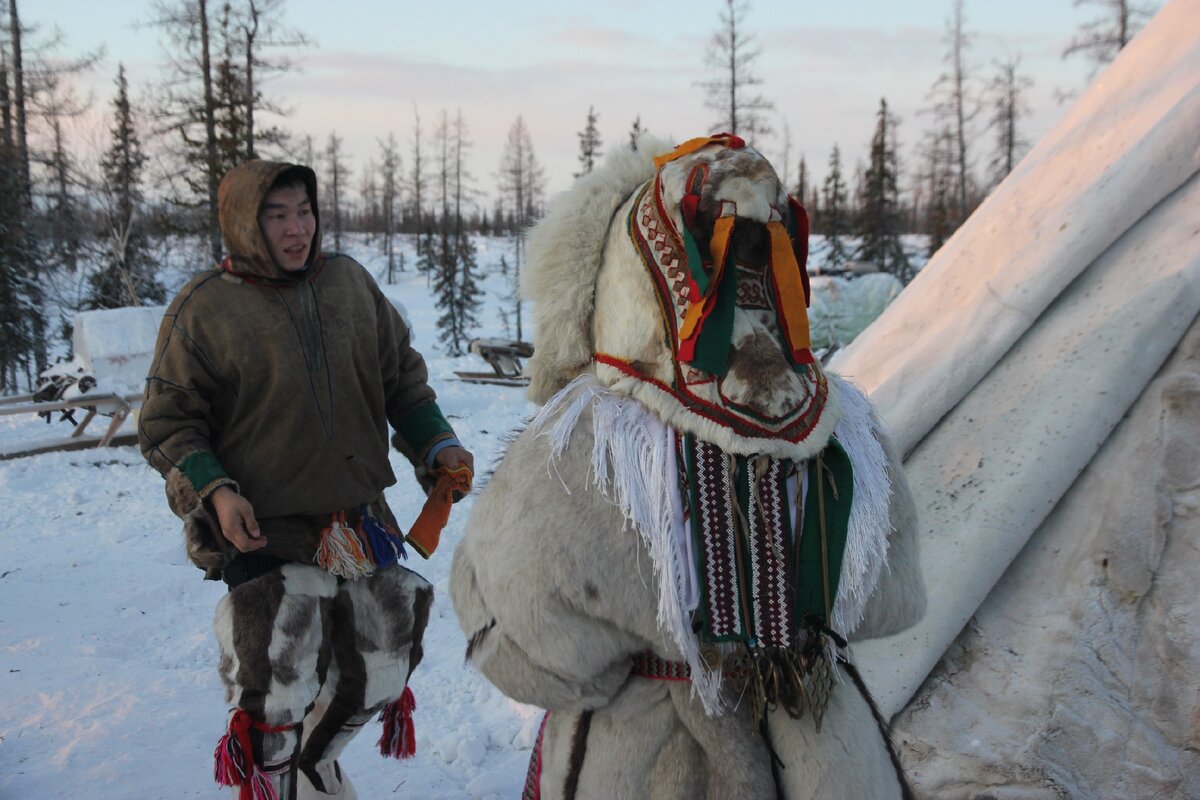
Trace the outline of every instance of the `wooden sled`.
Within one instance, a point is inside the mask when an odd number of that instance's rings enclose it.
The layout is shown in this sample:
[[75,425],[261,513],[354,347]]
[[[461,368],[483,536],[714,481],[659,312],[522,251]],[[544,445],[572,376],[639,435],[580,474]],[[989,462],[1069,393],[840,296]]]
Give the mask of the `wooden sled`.
[[[24,414],[43,414],[80,409],[85,411],[83,418],[77,422],[68,436],[49,437],[29,442],[23,442],[13,448],[0,451],[0,461],[49,452],[85,449],[92,447],[120,446],[135,444],[137,440],[136,434],[128,433],[119,435],[118,431],[135,408],[141,404],[142,394],[129,395],[101,394],[47,402],[34,401],[30,395],[8,398],[0,402],[0,416]],[[111,419],[103,434],[87,434],[87,427],[98,414],[111,415]]]
[[515,340],[497,339],[478,339],[470,341],[469,351],[480,356],[491,365],[493,372],[454,372],[458,380],[468,383],[487,384],[506,386],[528,386],[530,377],[522,374],[522,359],[530,357],[533,353],[533,346],[529,343]]

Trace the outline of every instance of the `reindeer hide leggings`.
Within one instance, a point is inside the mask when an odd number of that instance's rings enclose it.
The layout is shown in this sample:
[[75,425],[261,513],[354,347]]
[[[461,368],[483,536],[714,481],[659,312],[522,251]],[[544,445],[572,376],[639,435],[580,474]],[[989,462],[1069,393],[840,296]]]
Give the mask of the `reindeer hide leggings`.
[[403,692],[409,675],[422,656],[421,641],[433,596],[432,586],[413,571],[395,565],[358,580],[342,580],[314,566],[288,563],[234,587],[218,604],[214,627],[220,651],[220,675],[227,688],[227,702],[248,712],[255,721],[274,727],[296,726],[281,732],[251,731],[254,761],[273,778],[281,798],[294,797],[297,771],[301,770],[318,791],[338,794],[342,778],[335,760],[364,723]]

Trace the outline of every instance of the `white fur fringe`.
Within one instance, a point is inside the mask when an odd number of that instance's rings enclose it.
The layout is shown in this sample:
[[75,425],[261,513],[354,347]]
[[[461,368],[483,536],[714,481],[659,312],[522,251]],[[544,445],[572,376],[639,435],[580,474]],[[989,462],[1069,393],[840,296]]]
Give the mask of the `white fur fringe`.
[[[652,559],[658,583],[657,623],[673,640],[691,669],[693,692],[711,717],[724,712],[720,694],[721,672],[708,669],[700,655],[699,642],[691,626],[688,599],[691,594],[687,554],[678,528],[681,520],[674,431],[639,402],[610,391],[590,373],[579,376],[554,395],[532,420],[528,429],[551,440],[550,470],[565,450],[584,410],[590,407],[593,415],[592,481],[597,489],[617,506],[644,541]],[[829,378],[838,381],[844,409],[835,431],[854,467],[853,503],[842,571],[831,627],[847,637],[861,623],[867,600],[876,584],[888,551],[890,486],[887,479],[885,454],[875,432],[877,424],[868,401],[859,390],[835,375]]]

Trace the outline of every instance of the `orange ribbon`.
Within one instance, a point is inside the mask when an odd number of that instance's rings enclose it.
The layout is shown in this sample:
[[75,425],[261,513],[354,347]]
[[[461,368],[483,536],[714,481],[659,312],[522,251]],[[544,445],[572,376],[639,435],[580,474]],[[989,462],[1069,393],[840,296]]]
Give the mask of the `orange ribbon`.
[[812,362],[810,333],[806,305],[803,279],[791,240],[783,223],[774,220],[766,225],[770,240],[770,265],[779,294],[780,316],[794,361],[801,364]]
[[681,342],[688,342],[698,335],[701,321],[711,312],[720,283],[723,276],[735,220],[735,216],[725,216],[717,219],[714,224],[713,234],[710,241],[710,252],[712,256],[714,269],[703,297],[694,301],[689,305],[680,329],[679,335]]
[[455,467],[435,467],[433,473],[438,477],[435,486],[429,494],[419,515],[406,536],[406,540],[426,559],[430,558],[440,542],[440,533],[447,523],[455,491],[466,494],[471,489],[473,477],[472,469],[465,465]]
[[745,142],[741,137],[731,134],[724,133],[706,137],[701,137],[688,140],[679,145],[671,152],[654,157],[654,164],[657,169],[670,162],[695,152],[700,149],[711,144],[720,144],[724,146],[739,149],[745,146]]

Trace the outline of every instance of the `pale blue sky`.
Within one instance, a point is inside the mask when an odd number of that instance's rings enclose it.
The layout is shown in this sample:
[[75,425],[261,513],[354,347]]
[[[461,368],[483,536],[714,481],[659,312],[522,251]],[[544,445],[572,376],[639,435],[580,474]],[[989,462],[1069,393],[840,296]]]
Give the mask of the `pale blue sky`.
[[[471,166],[481,189],[490,193],[506,132],[518,113],[524,115],[553,192],[566,187],[576,167],[577,133],[591,104],[596,106],[606,147],[622,141],[636,114],[652,132],[681,139],[707,132],[714,116],[703,107],[703,47],[717,23],[720,0],[681,2],[543,2],[504,3],[289,0],[288,23],[312,36],[318,47],[297,54],[305,72],[275,80],[270,90],[294,109],[282,125],[323,142],[332,128],[345,138],[356,168],[376,155],[376,140],[393,130],[407,150],[412,103],[418,104],[428,131],[441,109],[462,110],[476,144]],[[838,143],[850,164],[864,156],[879,98],[884,95],[900,118],[901,146],[908,152],[930,120],[918,112],[942,67],[944,25],[951,8],[950,0],[828,2],[755,0],[745,23],[763,49],[758,68],[762,93],[776,104],[774,137],[756,144],[780,163],[784,119],[792,130],[791,166],[802,152],[815,172],[822,173],[832,145]],[[1092,7],[1076,8],[1070,0],[967,0],[967,26],[977,34],[970,58],[981,81],[991,77],[993,60],[1009,51],[1022,55],[1022,71],[1034,79],[1025,136],[1036,140],[1063,111],[1055,92],[1082,88],[1090,67],[1079,58],[1064,62],[1059,55],[1079,24],[1096,16]],[[93,0],[41,0],[23,7],[23,21],[60,27],[69,53],[105,45],[106,57],[88,80],[104,113],[117,60],[126,62],[135,89],[157,77],[162,54],[157,31],[135,27],[149,16],[149,2],[104,3]],[[980,169],[990,155],[991,139],[979,126],[977,150]],[[79,138],[97,140],[95,121],[80,123]]]

